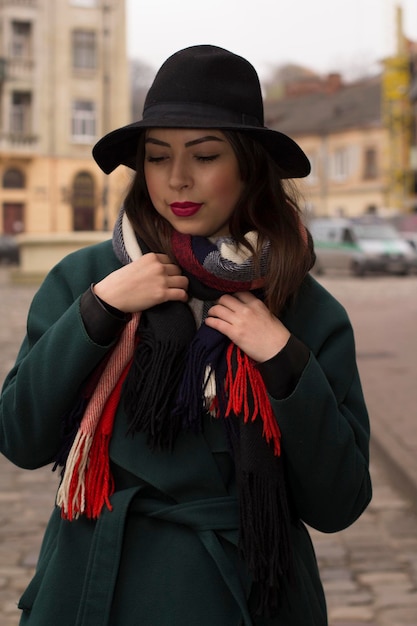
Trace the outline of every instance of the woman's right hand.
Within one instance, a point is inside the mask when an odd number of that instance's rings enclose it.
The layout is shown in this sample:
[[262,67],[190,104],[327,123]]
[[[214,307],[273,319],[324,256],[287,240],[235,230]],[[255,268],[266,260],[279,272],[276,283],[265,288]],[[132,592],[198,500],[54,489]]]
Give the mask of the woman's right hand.
[[94,286],[94,291],[96,295],[108,304],[126,313],[140,312],[164,302],[176,300],[186,302],[188,298],[188,279],[182,275],[181,270],[166,254],[148,253],[108,275]]

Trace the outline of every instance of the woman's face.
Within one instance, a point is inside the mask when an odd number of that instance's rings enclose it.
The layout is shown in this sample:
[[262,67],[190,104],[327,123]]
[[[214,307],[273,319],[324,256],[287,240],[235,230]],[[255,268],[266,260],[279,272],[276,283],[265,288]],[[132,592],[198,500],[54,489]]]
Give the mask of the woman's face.
[[172,227],[180,233],[208,237],[230,234],[228,225],[244,186],[240,176],[238,162],[232,147],[222,132],[217,130],[185,129],[159,129],[149,129],[146,134],[144,167],[145,179],[149,194],[156,211],[170,223]]

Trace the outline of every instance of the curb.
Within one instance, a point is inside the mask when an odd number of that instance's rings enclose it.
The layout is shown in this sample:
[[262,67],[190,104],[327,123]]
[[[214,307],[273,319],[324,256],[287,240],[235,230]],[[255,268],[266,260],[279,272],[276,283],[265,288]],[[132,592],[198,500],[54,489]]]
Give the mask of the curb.
[[410,499],[410,506],[417,511],[417,458],[397,436],[384,424],[378,420],[374,420],[371,424],[371,459],[373,454],[381,458],[386,466],[395,486]]

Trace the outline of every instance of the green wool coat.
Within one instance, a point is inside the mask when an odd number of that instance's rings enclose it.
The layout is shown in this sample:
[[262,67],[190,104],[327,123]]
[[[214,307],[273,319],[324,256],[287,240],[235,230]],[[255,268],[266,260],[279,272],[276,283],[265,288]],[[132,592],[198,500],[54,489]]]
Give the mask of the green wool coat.
[[[339,531],[353,523],[371,500],[371,487],[368,466],[369,422],[356,366],[354,340],[350,323],[343,307],[311,277],[307,276],[294,305],[281,317],[286,327],[310,348],[310,358],[292,395],[282,400],[270,399],[281,430],[289,492],[299,520],[291,526],[296,572],[295,581],[284,591],[279,615],[272,620],[253,615],[254,598],[250,577],[236,550],[238,518],[234,469],[221,423],[207,418],[202,434],[181,433],[173,452],[150,452],[143,435],[126,437],[126,417],[119,405],[110,449],[111,463],[116,486],[111,512],[106,509],[97,522],[82,517],[72,522],[61,519],[60,510],[54,508],[43,542],[36,574],[20,600],[21,624],[29,626],[250,626],[325,626],[327,622],[325,602],[313,548],[305,524],[327,533]],[[61,416],[76,402],[80,386],[112,346],[97,345],[88,337],[80,313],[80,295],[94,282],[120,267],[110,241],[71,254],[53,268],[36,294],[28,314],[28,329],[15,365],[5,381],[1,398],[0,444],[2,453],[19,467],[33,469],[51,463],[60,447]]]

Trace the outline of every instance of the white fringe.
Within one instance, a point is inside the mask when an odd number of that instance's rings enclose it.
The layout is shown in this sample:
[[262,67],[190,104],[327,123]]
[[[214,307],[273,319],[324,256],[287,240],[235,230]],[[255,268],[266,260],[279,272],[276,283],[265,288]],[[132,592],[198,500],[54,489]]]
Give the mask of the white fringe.
[[[57,493],[56,500],[56,504],[61,507],[64,514],[67,515],[70,509],[78,511],[73,515],[76,518],[85,511],[85,475],[88,464],[89,454],[93,439],[93,435],[85,433],[79,430],[75,438],[68,457],[63,478]],[[78,468],[77,485],[72,501],[72,507],[69,506],[70,502],[70,496],[69,492],[78,459],[80,459],[80,464]]]
[[216,396],[216,383],[214,370],[208,365],[205,370],[204,385],[204,389],[205,405],[208,412],[214,417],[216,417],[215,410],[211,409],[210,408]]

